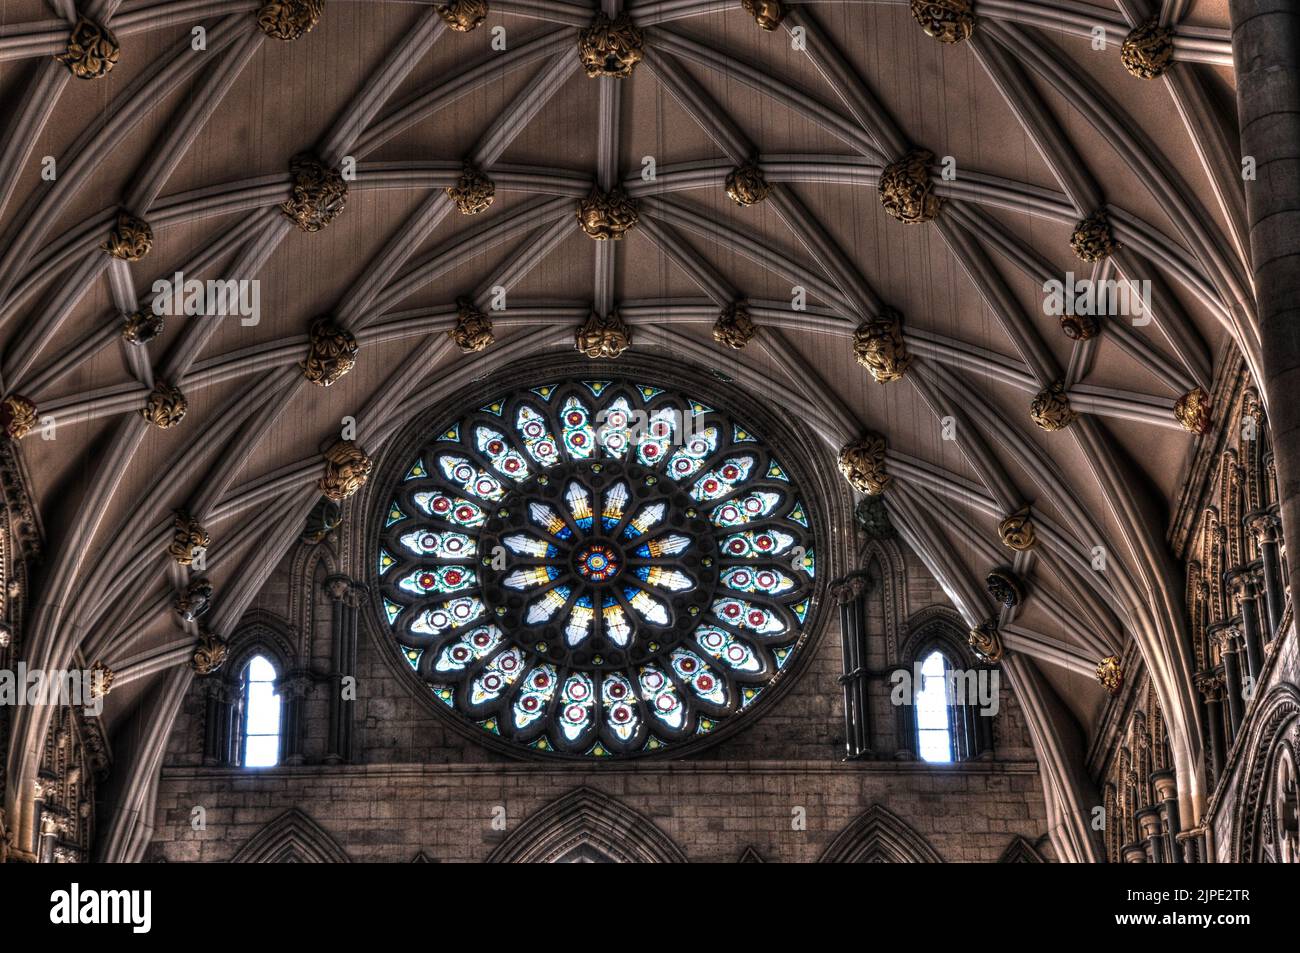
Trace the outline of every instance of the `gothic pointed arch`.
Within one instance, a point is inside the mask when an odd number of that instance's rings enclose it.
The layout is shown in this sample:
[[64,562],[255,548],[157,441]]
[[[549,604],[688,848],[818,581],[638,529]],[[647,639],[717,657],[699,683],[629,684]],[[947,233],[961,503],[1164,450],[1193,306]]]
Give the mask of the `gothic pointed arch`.
[[998,863],[1045,863],[1046,860],[1030,840],[1017,834],[1011,840],[999,859]]
[[295,808],[284,813],[254,834],[232,859],[231,863],[349,863],[351,859],[331,835],[306,814]]
[[[1233,861],[1244,863],[1279,860],[1282,842],[1286,841],[1288,857],[1296,852],[1294,822],[1300,802],[1297,798],[1294,768],[1300,747],[1300,693],[1293,684],[1279,684],[1264,697],[1252,731],[1243,750],[1249,760],[1241,782],[1242,788],[1233,820]],[[1279,767],[1289,763],[1289,782],[1279,778]]]
[[535,813],[489,856],[488,862],[502,863],[596,862],[598,857],[606,858],[600,862],[632,863],[685,863],[686,857],[677,845],[644,816],[597,790],[583,787],[570,792]]
[[821,863],[942,863],[943,859],[923,837],[885,807],[875,804],[840,833],[821,856]]

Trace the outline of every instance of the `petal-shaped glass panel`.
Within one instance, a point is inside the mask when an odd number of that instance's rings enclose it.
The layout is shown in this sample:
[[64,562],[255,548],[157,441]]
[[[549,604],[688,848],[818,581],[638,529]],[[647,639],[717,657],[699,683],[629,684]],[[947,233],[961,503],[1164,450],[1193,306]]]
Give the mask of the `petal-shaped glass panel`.
[[766,517],[774,511],[781,501],[781,493],[763,490],[749,493],[716,506],[710,518],[716,527],[724,528],[741,525]]
[[768,556],[777,556],[789,550],[794,544],[795,537],[776,528],[762,531],[748,531],[732,534],[723,539],[720,545],[721,551],[725,557],[736,559],[749,559]]
[[674,592],[683,592],[694,588],[695,584],[693,580],[682,571],[655,566],[653,567],[639,567],[636,571],[636,575],[644,582],[654,587]]
[[631,682],[624,676],[615,672],[605,674],[602,683],[602,703],[606,725],[613,735],[621,741],[628,741],[636,732],[640,721],[635,704],[635,696]]
[[753,674],[762,671],[763,665],[760,659],[749,645],[729,632],[716,626],[705,624],[696,629],[696,641],[707,654],[738,672]]
[[583,595],[577,599],[571,612],[565,631],[566,642],[571,646],[578,646],[591,635],[593,626],[594,610],[591,597]]
[[643,667],[638,674],[642,695],[651,714],[671,730],[676,731],[683,727],[685,716],[685,707],[672,682],[661,669],[651,665]]
[[496,655],[471,682],[469,699],[472,706],[480,707],[501,697],[509,686],[517,680],[523,668],[525,661],[523,654],[518,648],[512,647]]
[[502,581],[502,585],[508,588],[516,590],[525,590],[547,585],[561,575],[560,570],[553,566],[538,566],[517,569],[510,572]]
[[650,415],[646,428],[637,442],[636,456],[639,462],[647,466],[655,466],[664,460],[675,437],[681,433],[681,414],[674,408],[663,408]]
[[572,532],[564,521],[548,503],[534,501],[529,503],[529,518],[535,525],[539,526],[558,539],[565,540],[572,538]]
[[477,543],[467,535],[451,531],[439,532],[427,530],[419,530],[406,533],[400,537],[400,541],[405,548],[416,555],[448,559],[470,559],[477,553]]
[[717,677],[714,673],[698,655],[684,648],[677,648],[671,655],[671,665],[678,678],[685,684],[700,698],[716,706],[723,706],[727,704],[727,686],[725,681]]
[[441,471],[448,480],[468,493],[481,499],[494,502],[499,500],[505,495],[505,490],[501,483],[485,471],[471,463],[469,459],[458,454],[446,453],[439,456],[438,463]]
[[793,579],[780,571],[769,567],[746,567],[734,567],[724,572],[720,581],[723,586],[739,592],[758,593],[770,596],[777,596],[794,590],[797,586]]
[[511,446],[504,434],[493,428],[481,425],[475,429],[475,445],[479,452],[486,455],[497,471],[519,483],[529,478],[530,470],[522,455]]
[[650,559],[658,559],[676,556],[686,551],[691,542],[689,537],[679,534],[668,534],[643,544],[636,549],[633,554],[635,558]]
[[573,672],[565,679],[560,698],[560,707],[557,719],[563,737],[568,741],[573,742],[589,734],[594,725],[594,718],[596,703],[595,691],[591,677],[584,672]]
[[775,611],[738,599],[724,598],[716,601],[712,608],[713,613],[720,619],[733,626],[751,631],[763,635],[777,635],[786,632],[786,624]]
[[622,519],[629,496],[628,484],[624,481],[620,481],[605,489],[601,517],[602,526],[606,532],[613,530]]
[[512,714],[515,728],[520,731],[531,725],[546,714],[549,704],[555,693],[558,680],[557,671],[553,665],[543,664],[535,667],[525,676],[518,695],[512,707]]
[[432,566],[426,568],[418,569],[399,580],[398,586],[405,591],[421,595],[433,592],[454,592],[474,587],[477,583],[477,578],[473,569],[459,566]]
[[489,625],[473,628],[446,645],[439,654],[434,666],[436,672],[445,674],[462,671],[471,663],[484,657],[498,647],[505,636],[495,626]]
[[576,397],[571,396],[564,403],[561,415],[564,446],[571,459],[589,459],[595,451],[595,432],[590,423],[590,414],[585,404]]
[[661,502],[654,502],[643,506],[624,529],[623,536],[629,539],[633,539],[644,534],[648,530],[659,524],[664,518],[667,511],[666,503]]
[[747,454],[726,459],[723,464],[709,471],[697,480],[691,491],[692,497],[698,502],[704,502],[721,498],[732,493],[738,484],[748,479],[755,462],[755,458]]
[[592,525],[592,502],[590,490],[575,481],[570,483],[565,492],[565,502],[574,521],[580,530],[585,532],[590,530]]
[[602,608],[604,629],[605,635],[616,645],[620,647],[626,647],[630,641],[631,633],[631,627],[622,606],[611,596],[605,598]]
[[628,588],[624,590],[624,595],[634,611],[646,621],[655,625],[666,626],[671,622],[666,605],[660,600],[652,596],[644,590]]
[[598,412],[596,422],[598,426],[597,439],[607,455],[616,458],[622,458],[626,453],[635,433],[641,429],[637,426],[641,420],[636,418],[630,405],[625,397],[618,397],[607,407]]
[[529,605],[525,619],[528,624],[535,625],[548,621],[566,604],[571,590],[564,586],[559,586],[550,590]]
[[703,466],[708,457],[716,451],[720,435],[717,426],[709,425],[693,436],[670,457],[667,467],[668,476],[679,482],[694,476]]
[[559,445],[549,428],[544,417],[530,405],[524,404],[519,408],[516,420],[516,429],[524,441],[525,448],[531,457],[545,468],[555,467],[560,461],[560,452]]
[[413,494],[413,500],[420,509],[429,516],[445,520],[466,527],[474,528],[479,526],[487,519],[484,510],[476,504],[461,497],[452,496],[440,491],[424,491]]
[[559,549],[554,545],[529,534],[517,533],[503,536],[501,541],[511,552],[517,555],[541,559],[554,559],[559,553]]
[[424,610],[415,618],[410,627],[412,631],[424,635],[437,636],[456,628],[460,628],[477,620],[483,615],[484,609],[482,602],[477,597],[462,597],[438,604]]

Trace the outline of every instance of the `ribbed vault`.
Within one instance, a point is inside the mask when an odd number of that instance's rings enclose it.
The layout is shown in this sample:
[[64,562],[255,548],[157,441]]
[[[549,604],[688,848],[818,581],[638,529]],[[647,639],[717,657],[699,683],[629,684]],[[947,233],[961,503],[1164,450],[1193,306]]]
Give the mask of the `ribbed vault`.
[[[330,0],[312,31],[286,43],[259,29],[260,0],[92,0],[80,13],[114,32],[122,53],[108,76],[82,81],[60,60],[77,13],[71,0],[13,0],[0,31],[0,90],[11,118],[0,151],[0,392],[35,412],[22,447],[50,537],[22,653],[33,667],[102,660],[116,673],[109,718],[147,698],[151,735],[163,740],[184,691],[197,638],[228,633],[302,530],[343,418],[356,420],[354,447],[373,459],[414,414],[499,367],[550,350],[570,350],[587,316],[619,314],[633,346],[724,374],[787,413],[832,455],[870,432],[884,437],[888,511],[972,627],[995,618],[1042,762],[1061,856],[1084,860],[1095,850],[1079,819],[1088,807],[1067,711],[1088,730],[1106,701],[1096,666],[1134,646],[1149,670],[1168,723],[1186,818],[1200,815],[1202,761],[1178,577],[1163,532],[1199,427],[1186,397],[1208,394],[1229,344],[1258,366],[1259,342],[1244,251],[1240,164],[1220,106],[1233,90],[1225,4],[1208,0],[980,2],[971,36],[951,45],[931,39],[897,0],[788,3],[778,29],[764,31],[738,0],[602,1],[492,0],[484,23],[459,33],[432,4]],[[261,318],[171,316],[151,341],[129,342],[122,320],[153,305],[155,281],[174,276],[258,280]],[[1150,281],[1151,310],[1141,321],[1104,317],[1098,333],[1069,336],[1043,308],[1042,284],[1065,277]],[[281,211],[295,184],[290,158],[303,153],[346,173],[346,208],[325,228],[308,234]],[[577,35],[600,14],[628,14],[644,36],[644,55],[627,79],[583,75]],[[162,741],[140,746],[104,840],[118,860],[140,851]],[[179,619],[173,605],[198,572],[174,558],[175,511],[185,512],[210,538],[204,575],[215,587],[201,624]],[[880,385],[854,359],[860,326],[895,321],[910,363],[899,379]],[[356,340],[356,365],[326,390],[303,376],[319,316]],[[574,216],[580,201],[622,187],[639,219],[620,241],[591,241]],[[9,758],[8,807],[19,823],[45,715],[20,708]],[[1120,46],[1150,15],[1170,30],[1171,61],[1151,80],[1126,72]],[[931,184],[939,214],[905,226],[882,209],[882,177]],[[149,224],[153,247],[135,261],[102,250],[122,211]],[[1118,247],[1086,264],[1070,248],[1075,227],[1100,210]],[[490,208],[465,216],[452,198],[468,166],[496,186]],[[740,351],[714,340],[715,321],[739,301],[758,330]],[[982,581],[998,565],[1028,581],[1030,599],[999,609]],[[448,337],[478,311],[491,320],[494,344],[466,354]],[[1038,544],[1018,551],[1005,546],[999,525],[1027,505]],[[1044,394],[1066,424],[1051,432],[1030,415]],[[914,148],[930,150],[908,168],[897,165]]]

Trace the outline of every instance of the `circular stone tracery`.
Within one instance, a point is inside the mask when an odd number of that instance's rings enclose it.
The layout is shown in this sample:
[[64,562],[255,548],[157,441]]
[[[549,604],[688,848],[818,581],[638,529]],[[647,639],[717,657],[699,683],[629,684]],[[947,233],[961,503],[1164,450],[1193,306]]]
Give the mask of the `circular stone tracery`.
[[749,706],[777,677],[803,642],[816,568],[807,510],[790,475],[751,431],[701,402],[646,384],[570,380],[515,393],[466,414],[424,446],[395,490],[380,541],[377,566],[383,613],[407,661],[445,704],[490,733],[539,751],[600,757],[654,752],[708,733]]

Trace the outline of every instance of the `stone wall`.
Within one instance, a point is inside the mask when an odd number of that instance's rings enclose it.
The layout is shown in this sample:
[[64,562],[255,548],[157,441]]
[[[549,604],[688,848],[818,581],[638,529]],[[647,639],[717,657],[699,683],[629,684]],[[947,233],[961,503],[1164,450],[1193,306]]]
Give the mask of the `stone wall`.
[[[1008,691],[1001,692],[994,756],[953,766],[895,760],[894,718],[883,679],[873,693],[880,760],[845,762],[839,631],[834,617],[784,695],[734,735],[685,760],[584,764],[522,762],[484,747],[458,729],[410,684],[367,609],[363,609],[364,631],[360,637],[353,765],[321,765],[329,690],[322,679],[309,694],[305,765],[250,770],[203,766],[204,689],[197,682],[174,731],[161,780],[153,856],[170,861],[227,861],[269,824],[294,809],[308,816],[352,860],[407,861],[419,854],[437,861],[481,861],[525,821],[564,795],[585,787],[600,792],[655,827],[693,861],[735,862],[748,848],[765,861],[816,861],[840,832],[877,804],[949,861],[996,861],[1021,837],[1045,853],[1045,803],[1023,715]],[[330,569],[323,560],[313,567],[299,553],[288,559],[267,585],[245,623],[279,626],[321,675],[328,661],[329,606],[291,578],[298,572],[319,590]],[[903,583],[895,629],[906,636],[906,619],[947,600],[917,558],[899,547],[890,573]],[[893,664],[882,637],[879,652],[873,643],[872,668]],[[877,605],[868,631],[883,632],[884,620]],[[194,827],[195,807],[203,808],[205,827]]]

